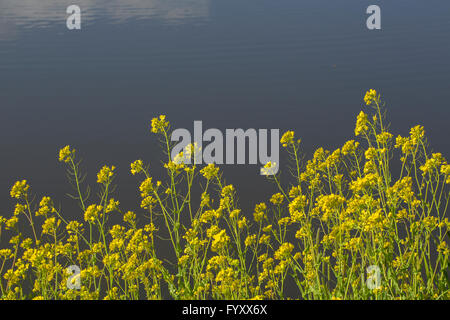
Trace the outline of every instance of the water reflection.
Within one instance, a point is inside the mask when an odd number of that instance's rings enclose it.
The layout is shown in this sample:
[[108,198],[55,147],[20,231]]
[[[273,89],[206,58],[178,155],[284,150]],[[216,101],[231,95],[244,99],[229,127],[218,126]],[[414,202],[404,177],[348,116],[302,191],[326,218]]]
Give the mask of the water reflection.
[[17,34],[17,30],[22,28],[26,29],[40,27],[48,27],[57,24],[64,24],[66,17],[66,8],[70,5],[75,4],[81,7],[83,15],[83,24],[87,25],[91,24],[100,19],[106,20],[110,23],[122,23],[130,19],[138,20],[151,19],[157,19],[169,24],[177,24],[194,19],[207,19],[209,16],[210,0],[102,0],[94,2],[90,0],[66,0],[62,1],[58,0],[2,0],[0,3],[0,40],[13,39]]

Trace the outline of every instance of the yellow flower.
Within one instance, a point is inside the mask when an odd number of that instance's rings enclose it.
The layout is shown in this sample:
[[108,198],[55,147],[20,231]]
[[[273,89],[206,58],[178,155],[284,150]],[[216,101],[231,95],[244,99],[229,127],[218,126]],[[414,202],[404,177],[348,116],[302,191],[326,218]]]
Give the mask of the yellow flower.
[[241,229],[245,227],[246,225],[247,227],[247,221],[246,217],[241,218],[238,222],[238,228]]
[[200,206],[203,207],[209,207],[210,205],[210,197],[208,193],[204,192],[203,192],[201,196],[201,202]]
[[86,210],[84,214],[84,217],[85,221],[88,221],[92,223],[96,223],[95,222],[99,217],[100,219],[101,212],[103,209],[103,207],[102,206],[93,204],[94,205],[90,205]]
[[264,175],[274,175],[278,172],[278,168],[277,163],[269,161],[269,163],[268,161],[262,169],[261,167],[261,174]]
[[417,145],[419,141],[420,140],[424,137],[425,133],[424,128],[423,126],[418,125],[410,129],[410,136],[411,140],[414,145]]
[[141,160],[137,160],[130,164],[131,168],[131,172],[133,176],[134,175],[141,172],[143,169],[143,161]]
[[51,218],[46,219],[42,226],[42,234],[47,234],[51,235],[55,233],[61,221],[59,220],[57,221],[55,217],[51,217]]
[[366,114],[362,111],[361,111],[357,117],[357,120],[355,130],[355,136],[358,136],[368,130],[368,118]]
[[293,223],[294,222],[299,222],[300,220],[304,215],[304,208],[306,204],[306,196],[302,195],[300,195],[293,199],[293,200],[289,205],[289,212]]
[[154,187],[152,182],[152,178],[150,177],[147,178],[147,179],[142,182],[139,188],[141,192],[141,197],[144,198],[148,196],[154,191]]
[[166,116],[164,115],[160,115],[159,118],[153,118],[151,121],[151,132],[156,133],[163,133],[168,126],[169,126],[169,122],[167,121],[166,120]]
[[364,99],[366,105],[370,105],[373,102],[377,100],[377,94],[376,90],[372,89],[370,89],[370,90],[366,92]]
[[185,166],[185,164],[183,163],[177,163],[171,160],[169,162],[164,164],[164,167],[177,174],[178,174],[180,170],[182,170]]
[[259,242],[261,244],[268,244],[270,240],[270,235],[266,234],[262,234],[264,235],[261,235]]
[[298,186],[294,186],[290,189],[289,193],[289,197],[294,198],[298,197],[298,196],[302,195],[302,192],[301,187],[299,184]]
[[443,241],[438,245],[437,249],[438,253],[441,253],[445,256],[449,255],[449,249],[447,243],[444,241]]
[[54,207],[53,203],[50,197],[43,197],[39,205],[39,208],[37,212],[36,211],[36,216],[46,216],[50,213],[52,213],[56,211]]
[[8,259],[12,257],[13,255],[12,251],[9,249],[0,249],[0,257],[3,257],[4,259]]
[[431,158],[426,160],[425,164],[421,166],[420,167],[421,172],[422,170],[424,177],[427,173],[432,174],[436,169],[436,174],[438,171],[438,167],[442,164],[446,164],[446,160],[445,159],[442,155],[441,153],[433,153]]
[[285,244],[284,242],[274,254],[274,258],[278,260],[282,260],[289,259],[292,251],[293,251],[294,247],[291,243],[286,242]]
[[279,225],[285,225],[289,224],[289,223],[291,219],[290,217],[284,217],[278,220],[278,222]]
[[78,233],[82,227],[82,224],[77,221],[72,221],[67,224],[66,229],[67,230],[69,234]]
[[27,192],[29,189],[29,185],[28,185],[26,180],[21,180],[23,181],[17,181],[13,186],[11,189],[10,194],[12,198],[21,199],[26,197],[27,196]]
[[111,182],[112,178],[114,175],[115,166],[107,167],[109,166],[103,166],[103,168],[101,169],[97,175],[97,182],[103,184],[107,184]]
[[377,142],[381,144],[385,144],[389,141],[390,141],[393,136],[391,133],[385,131],[377,135],[376,138]]
[[332,194],[328,195],[319,195],[316,201],[317,201],[316,206],[321,209],[322,213],[323,213],[322,220],[326,221],[330,218],[332,214],[340,212],[343,208],[343,204],[345,203],[346,199],[343,197],[339,195],[335,194]]
[[115,201],[112,197],[109,201],[108,205],[106,207],[105,212],[108,213],[115,211],[119,209],[119,201]]
[[134,212],[130,211],[126,212],[128,213],[125,213],[123,218],[124,222],[129,222],[127,223],[133,224],[136,218],[136,216]]
[[218,169],[213,163],[211,163],[209,164],[201,170],[200,171],[200,172],[205,178],[209,180],[217,176],[219,171],[219,167]]
[[281,193],[277,193],[273,195],[272,196],[270,200],[271,203],[275,205],[281,205],[284,199],[284,197]]
[[255,206],[254,219],[256,222],[260,222],[261,220],[266,218],[266,214],[265,212],[267,208],[266,204],[264,203],[260,203]]
[[241,211],[240,209],[236,209],[230,212],[230,218],[233,219],[238,217]]
[[441,174],[443,174],[446,178],[446,184],[450,184],[450,165],[446,164],[443,164],[441,167]]
[[212,251],[217,252],[222,249],[228,244],[229,239],[230,239],[225,230],[221,230],[213,236],[212,246],[211,247]]
[[373,148],[374,147],[370,147],[366,150],[365,155],[366,159],[369,160],[374,159],[377,155],[377,149]]
[[5,225],[6,229],[13,229],[16,225],[18,222],[18,217],[16,216],[11,217],[8,221],[7,219],[5,222]]
[[157,201],[154,197],[150,196],[148,196],[144,198],[141,203],[141,208],[149,210],[151,210],[157,202]]
[[287,132],[283,134],[282,138],[280,139],[280,143],[281,143],[283,147],[287,147],[289,145],[293,143],[294,139],[294,131],[287,131]]
[[354,141],[355,140],[349,140],[351,141],[347,141],[342,148],[342,153],[344,156],[350,153],[351,153],[355,152],[359,145],[359,143]]
[[189,259],[189,256],[188,255],[184,255],[180,257],[178,261],[179,265],[183,265],[186,264]]
[[27,205],[23,205],[19,203],[18,203],[15,205],[14,214],[12,215],[17,216],[21,214],[21,213],[25,213],[28,207]]
[[71,149],[69,145],[68,145],[59,150],[59,161],[67,163],[73,160],[75,153],[76,150],[75,149]]
[[256,242],[256,235],[249,235],[245,240],[244,244],[245,244],[246,247],[248,247],[252,245]]
[[234,191],[234,186],[230,184],[231,185],[228,185],[222,188],[221,195],[223,197],[227,197],[232,195]]

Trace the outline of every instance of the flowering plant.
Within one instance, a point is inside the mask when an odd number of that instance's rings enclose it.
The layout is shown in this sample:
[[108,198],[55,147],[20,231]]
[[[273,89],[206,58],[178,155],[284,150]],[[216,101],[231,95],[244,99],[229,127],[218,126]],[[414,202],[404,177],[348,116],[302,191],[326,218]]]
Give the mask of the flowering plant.
[[[252,216],[241,211],[236,200],[237,188],[225,183],[217,166],[209,164],[201,168],[171,159],[170,125],[165,116],[152,119],[151,132],[161,136],[168,159],[165,165],[167,181],[155,181],[148,166],[141,159],[131,163],[131,173],[142,177],[139,188],[141,203],[137,212],[124,210],[111,193],[114,186],[115,166],[104,166],[96,176],[100,190],[97,202],[89,198],[90,192],[83,192],[84,184],[74,149],[69,146],[60,149],[59,160],[66,166],[82,211],[78,220],[68,221],[47,195],[36,205],[32,200],[31,189],[26,180],[16,181],[9,194],[17,201],[12,217],[0,217],[0,234],[2,247],[0,251],[0,287],[2,299],[160,299],[169,297],[176,299],[281,299],[289,298],[318,299],[450,299],[448,264],[450,223],[446,214],[449,202],[450,166],[441,153],[428,152],[423,126],[414,126],[407,137],[398,136],[395,140],[384,123],[381,96],[374,90],[369,90],[364,99],[370,110],[357,115],[355,138],[332,152],[319,148],[305,164],[300,161],[300,140],[296,140],[294,131],[285,132],[280,141],[294,164],[291,181],[284,181],[280,173],[270,178],[278,190],[266,201],[256,205]],[[168,242],[172,251],[172,262],[163,258],[159,245],[162,241]],[[25,219],[29,223],[31,237],[26,237],[19,219]],[[75,277],[67,272],[67,267],[77,265],[80,271]],[[123,223],[109,224],[111,215],[120,215]],[[296,294],[289,296],[286,290],[288,281],[293,284]],[[202,186],[199,199],[195,198],[194,186]],[[401,171],[395,176],[392,169],[396,160]],[[75,288],[69,284],[77,281],[81,284]]]

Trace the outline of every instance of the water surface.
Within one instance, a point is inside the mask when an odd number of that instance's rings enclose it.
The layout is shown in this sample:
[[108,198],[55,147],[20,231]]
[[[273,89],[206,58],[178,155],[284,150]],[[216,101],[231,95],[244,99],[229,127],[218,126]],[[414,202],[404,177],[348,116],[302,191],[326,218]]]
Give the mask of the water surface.
[[[151,162],[154,174],[159,175],[160,151],[156,148],[157,140],[149,131],[150,118],[165,113],[175,127],[192,128],[194,120],[203,120],[204,128],[268,128],[293,129],[302,138],[305,152],[309,154],[318,147],[336,148],[352,137],[355,118],[363,106],[362,98],[367,88],[375,88],[382,92],[388,107],[388,114],[394,133],[406,134],[411,126],[421,123],[427,130],[431,147],[449,157],[448,127],[450,92],[450,2],[438,0],[420,1],[375,1],[382,8],[382,31],[370,31],[365,27],[366,9],[374,1],[356,0],[334,1],[328,0],[104,0],[100,1],[74,0],[0,0],[0,147],[2,151],[0,177],[0,212],[8,216],[14,203],[8,199],[10,186],[18,179],[28,179],[39,197],[47,194],[61,199],[69,189],[65,183],[64,170],[57,162],[57,150],[68,143],[78,150],[93,183],[97,171],[104,163],[118,166],[122,204],[135,209],[138,181],[128,173],[129,163],[140,157]],[[237,185],[244,208],[250,209],[270,193],[273,187],[258,176],[259,166],[229,166],[225,168],[229,181]],[[69,31],[66,27],[66,7],[76,3],[82,8],[82,31]]]

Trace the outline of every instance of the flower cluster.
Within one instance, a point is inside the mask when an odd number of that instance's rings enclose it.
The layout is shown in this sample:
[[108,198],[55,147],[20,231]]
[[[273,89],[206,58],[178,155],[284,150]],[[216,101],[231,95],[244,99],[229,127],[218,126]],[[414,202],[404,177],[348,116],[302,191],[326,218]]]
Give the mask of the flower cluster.
[[[59,159],[65,167],[75,192],[69,196],[79,204],[78,219],[69,220],[62,206],[47,195],[37,199],[26,179],[13,184],[10,194],[15,203],[10,217],[0,217],[0,299],[164,299],[282,299],[291,298],[314,299],[450,299],[450,284],[448,280],[450,227],[447,210],[449,203],[450,166],[442,153],[428,152],[424,128],[419,125],[411,128],[408,136],[395,138],[383,125],[381,96],[373,89],[366,93],[364,101],[376,113],[362,112],[356,118],[355,136],[333,152],[319,147],[305,163],[299,151],[300,140],[295,140],[293,131],[287,131],[279,140],[290,159],[289,171],[268,178],[274,185],[274,193],[254,206],[253,214],[238,206],[239,185],[226,184],[218,167],[212,163],[200,168],[188,164],[196,150],[195,145],[186,148],[178,158],[171,159],[170,128],[165,116],[154,118],[151,124],[152,132],[161,134],[168,157],[164,164],[166,179],[156,180],[143,160],[137,160],[130,165],[131,174],[138,177],[137,193],[140,198],[135,210],[122,210],[114,183],[115,166],[104,166],[98,173],[95,187],[87,186],[74,150],[67,146],[60,150]],[[289,282],[299,292],[291,295],[285,290]],[[268,163],[262,172],[277,168],[280,164]],[[372,284],[379,275],[380,283]],[[99,197],[94,199],[94,187]]]

